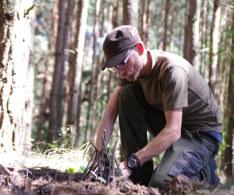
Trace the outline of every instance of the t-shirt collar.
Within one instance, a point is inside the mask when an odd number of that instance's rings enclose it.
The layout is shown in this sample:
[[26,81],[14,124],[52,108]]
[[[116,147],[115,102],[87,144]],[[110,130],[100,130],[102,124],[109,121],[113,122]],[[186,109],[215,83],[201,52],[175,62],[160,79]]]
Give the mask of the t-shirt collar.
[[156,51],[152,50],[147,50],[147,53],[149,53],[151,57],[152,61],[152,65],[151,63],[152,67],[151,65],[152,69],[154,69],[154,67],[156,64],[158,58],[156,54]]

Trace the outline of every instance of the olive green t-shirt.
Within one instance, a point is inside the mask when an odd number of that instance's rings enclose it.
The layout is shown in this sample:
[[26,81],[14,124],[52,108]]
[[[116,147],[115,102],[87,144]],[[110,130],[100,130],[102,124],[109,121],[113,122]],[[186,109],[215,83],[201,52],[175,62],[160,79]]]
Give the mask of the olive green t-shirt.
[[137,81],[142,87],[146,99],[150,105],[161,111],[168,111],[180,108],[183,110],[182,127],[192,130],[213,131],[221,132],[221,114],[213,95],[206,81],[190,63],[183,58],[175,54],[156,50],[149,51],[152,58],[152,73],[147,77],[138,79]]

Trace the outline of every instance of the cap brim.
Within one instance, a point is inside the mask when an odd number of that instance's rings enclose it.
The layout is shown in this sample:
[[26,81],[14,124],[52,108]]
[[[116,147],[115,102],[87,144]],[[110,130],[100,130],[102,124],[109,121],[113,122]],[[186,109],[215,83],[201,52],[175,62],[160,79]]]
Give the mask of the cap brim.
[[128,50],[125,51],[113,57],[108,60],[103,64],[102,69],[103,70],[106,68],[110,68],[120,64],[123,60],[124,59],[126,58],[128,54]]

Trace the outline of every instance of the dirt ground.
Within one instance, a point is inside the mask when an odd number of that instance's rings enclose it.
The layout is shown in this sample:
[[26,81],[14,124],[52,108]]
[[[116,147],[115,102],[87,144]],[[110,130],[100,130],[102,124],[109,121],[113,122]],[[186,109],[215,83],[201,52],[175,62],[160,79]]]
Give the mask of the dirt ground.
[[82,181],[82,175],[71,173],[66,173],[60,172],[56,170],[46,168],[32,169],[17,170],[17,171],[12,168],[7,168],[3,166],[0,166],[0,195],[59,195],[77,195],[75,194],[84,195],[120,195],[124,194],[131,195],[146,195],[187,194],[201,194],[224,195],[234,194],[234,190],[224,190],[219,188],[211,189],[202,187],[194,186],[189,182],[182,178],[178,178],[167,185],[166,189],[163,191],[159,191],[158,189],[145,187],[146,186],[135,185],[130,181],[120,177],[114,179],[108,186],[104,185],[100,182],[90,181]]

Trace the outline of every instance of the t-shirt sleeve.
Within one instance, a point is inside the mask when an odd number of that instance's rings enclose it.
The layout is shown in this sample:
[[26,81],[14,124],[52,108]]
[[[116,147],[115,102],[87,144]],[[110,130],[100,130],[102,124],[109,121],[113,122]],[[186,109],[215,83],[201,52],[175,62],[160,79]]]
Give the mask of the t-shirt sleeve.
[[180,67],[178,67],[174,66],[165,71],[163,74],[161,82],[162,92],[162,99],[163,107],[165,111],[186,107],[188,106],[188,76],[186,71]]

